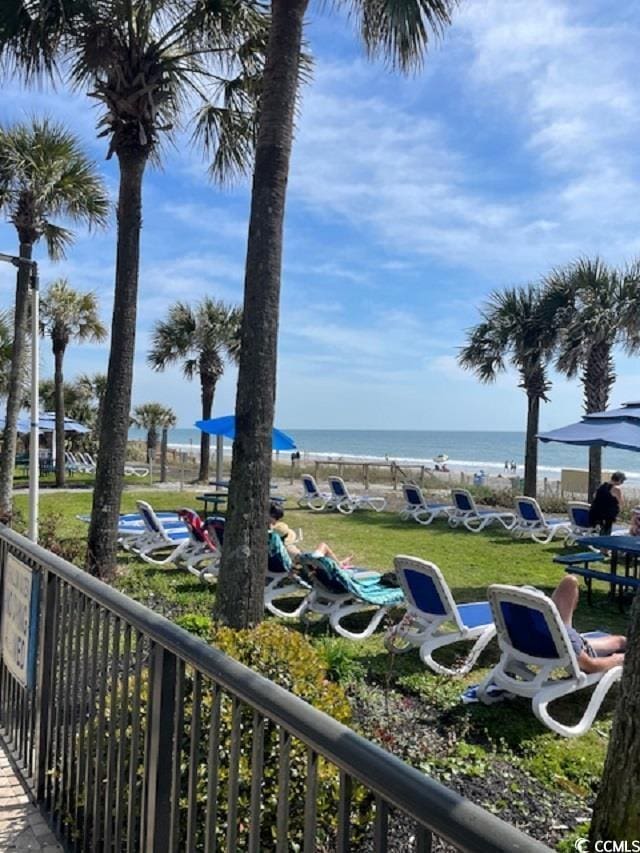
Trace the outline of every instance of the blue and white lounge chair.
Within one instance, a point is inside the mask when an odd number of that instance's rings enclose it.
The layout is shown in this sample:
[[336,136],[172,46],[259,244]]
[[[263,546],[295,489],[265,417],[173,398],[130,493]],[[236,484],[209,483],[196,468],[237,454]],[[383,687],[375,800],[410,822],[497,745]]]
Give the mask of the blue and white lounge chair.
[[533,498],[521,496],[516,498],[516,522],[511,531],[516,538],[523,538],[530,537],[535,541],[541,544],[546,544],[556,537],[566,539],[571,533],[571,522],[567,519],[545,519],[537,501]]
[[426,500],[420,487],[410,483],[403,483],[402,487],[405,500],[405,505],[400,511],[400,519],[405,520],[412,519],[423,525],[428,525],[435,519],[439,517],[447,517],[451,507],[441,503],[430,503]]
[[[182,552],[186,552],[192,541],[189,531],[182,521],[179,526],[167,524],[158,516],[147,502],[138,499],[136,503],[144,524],[145,530],[140,536],[127,543],[126,547],[146,562],[156,565],[164,565],[178,560]],[[167,556],[161,559],[157,559],[150,555],[158,552],[163,552],[168,550],[171,552]]]
[[[566,539],[565,545],[573,545],[577,538],[599,535],[599,530],[597,526],[591,526],[589,516],[590,504],[583,502],[567,502],[571,530]],[[623,526],[619,526],[612,529],[612,535],[625,535],[627,532],[627,528]]]
[[[138,539],[143,536],[148,537],[149,530],[142,516],[139,512],[132,513],[120,514],[118,521],[118,542],[126,551]],[[166,529],[174,528],[180,530],[185,529],[185,525],[180,519],[176,512],[168,512],[162,511],[154,513]],[[75,517],[86,523],[90,523],[91,516],[87,514],[80,514]]]
[[[312,586],[311,593],[306,597],[303,619],[309,623],[316,622],[328,618],[331,626],[338,634],[349,639],[360,640],[370,637],[390,609],[404,603],[404,596],[402,590],[381,584],[381,573],[360,569],[342,569],[331,557],[302,554],[299,559],[301,566]],[[351,630],[343,624],[343,620],[350,615],[370,611],[374,607],[374,611],[366,627],[360,631]]]
[[369,509],[379,512],[383,511],[386,506],[386,499],[383,497],[378,497],[365,494],[354,496],[350,494],[342,478],[335,476],[329,476],[328,481],[332,496],[333,501],[338,511],[344,514],[350,514],[357,509]]
[[[385,636],[385,645],[389,651],[396,653],[408,651],[418,646],[420,656],[424,663],[436,673],[446,675],[464,675],[473,667],[481,653],[495,635],[495,628],[488,601],[457,605],[441,572],[435,564],[414,557],[399,555],[394,560],[395,570],[407,603],[406,615],[399,624],[389,629]],[[433,654],[438,648],[462,641],[474,642],[465,659],[457,666],[446,666],[434,660]]]
[[[532,699],[532,711],[542,723],[556,733],[568,737],[578,736],[589,730],[604,698],[613,684],[622,677],[622,665],[606,671],[588,674],[580,670],[574,650],[554,602],[539,590],[503,585],[491,585],[487,592],[495,622],[501,654],[500,661],[477,688],[477,697],[487,705],[496,700],[495,691],[505,691],[509,694]],[[554,700],[588,687],[596,687],[579,722],[572,726],[559,721],[551,715],[548,706]]]
[[331,493],[320,492],[314,477],[310,475],[302,475],[303,494],[298,501],[298,506],[302,508],[307,508],[314,511],[320,512],[326,509],[331,509],[336,508]]
[[449,525],[454,528],[461,525],[471,532],[477,533],[494,522],[498,522],[507,530],[511,530],[517,521],[513,512],[501,512],[494,510],[479,510],[472,495],[465,489],[457,488],[452,490],[452,496],[454,507],[449,513]]

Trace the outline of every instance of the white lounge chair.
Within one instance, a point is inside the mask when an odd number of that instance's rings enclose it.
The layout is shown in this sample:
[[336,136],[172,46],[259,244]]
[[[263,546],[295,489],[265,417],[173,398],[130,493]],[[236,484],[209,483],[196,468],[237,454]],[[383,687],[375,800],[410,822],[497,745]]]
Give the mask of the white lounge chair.
[[147,467],[126,462],[124,468],[124,474],[129,476],[144,477],[149,475],[149,468]]
[[307,508],[314,511],[320,512],[326,509],[331,509],[335,508],[335,504],[330,493],[320,492],[314,477],[310,475],[302,475],[303,494],[298,501],[298,506],[302,508]]
[[530,537],[535,541],[541,544],[546,544],[556,537],[566,539],[571,533],[571,522],[567,519],[546,519],[543,514],[537,501],[533,498],[521,496],[516,498],[516,522],[511,531],[515,538],[523,538]]
[[[454,600],[449,587],[438,567],[433,563],[409,556],[399,555],[394,560],[395,570],[407,603],[407,611],[401,622],[389,629],[385,636],[385,645],[390,652],[401,653],[418,646],[420,656],[424,663],[436,673],[446,675],[464,675],[473,667],[481,653],[495,635],[495,630],[489,602],[477,602],[458,605]],[[462,641],[468,641],[474,643],[466,657],[459,665],[447,666],[434,660],[433,654],[437,649]]]
[[[127,549],[138,555],[144,561],[154,565],[164,565],[174,562],[179,559],[182,552],[186,552],[192,541],[189,530],[182,521],[179,526],[166,525],[147,502],[138,499],[136,503],[144,524],[145,530],[141,535],[126,544]],[[171,552],[165,557],[160,559],[151,556],[157,552],[163,552],[168,550]]]
[[[573,545],[577,539],[586,537],[599,535],[599,528],[590,524],[589,516],[590,504],[576,501],[567,503],[571,530],[566,539],[565,545]],[[617,526],[612,529],[612,535],[625,535],[629,530],[623,526]]]
[[213,532],[213,528],[204,524],[197,512],[189,508],[183,508],[178,511],[179,517],[186,527],[190,535],[190,543],[178,553],[174,561],[178,565],[185,568],[201,580],[217,580],[221,555],[221,548],[217,535]]
[[[477,688],[477,697],[487,705],[497,700],[495,690],[531,699],[533,712],[542,723],[556,733],[566,737],[578,736],[589,730],[604,698],[613,684],[622,677],[622,665],[606,671],[587,674],[580,670],[575,653],[554,602],[541,591],[504,585],[492,585],[487,591],[494,618],[501,654],[500,661]],[[554,700],[589,687],[596,687],[580,720],[574,725],[564,724],[551,715],[548,706]],[[499,693],[500,698],[505,698],[504,693]]]
[[357,509],[369,509],[379,512],[383,511],[386,506],[386,499],[383,497],[378,497],[365,494],[352,496],[349,492],[342,478],[335,476],[329,476],[328,481],[334,503],[339,512],[346,514],[350,514]]
[[472,495],[468,490],[457,488],[452,490],[452,496],[454,507],[449,513],[449,525],[454,528],[461,525],[471,532],[476,533],[481,531],[487,526],[495,522],[499,523],[507,530],[511,530],[517,521],[513,512],[502,512],[494,510],[479,510]]
[[[305,601],[305,606],[302,616],[303,620],[311,624],[328,618],[331,626],[338,634],[349,639],[359,640],[370,637],[391,608],[405,603],[402,590],[381,584],[382,573],[355,569],[343,569],[332,559],[326,556],[316,557],[311,554],[304,554],[298,559],[312,588]],[[358,632],[344,626],[343,621],[350,615],[370,611],[373,607],[373,612],[365,628]]]
[[421,488],[411,483],[403,483],[402,487],[405,500],[405,505],[400,511],[400,518],[404,520],[412,519],[423,525],[428,525],[435,519],[441,517],[448,517],[451,507],[441,503],[429,503],[425,498],[422,492]]

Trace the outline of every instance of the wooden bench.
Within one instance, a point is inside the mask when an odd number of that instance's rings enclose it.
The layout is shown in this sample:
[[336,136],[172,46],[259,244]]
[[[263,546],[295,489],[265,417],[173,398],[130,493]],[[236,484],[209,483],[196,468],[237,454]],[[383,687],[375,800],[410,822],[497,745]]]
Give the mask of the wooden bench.
[[587,586],[587,598],[590,606],[592,603],[592,584],[593,580],[598,580],[619,588],[619,605],[621,612],[623,609],[623,592],[625,588],[636,590],[640,590],[640,579],[633,577],[585,568],[573,565],[569,565],[565,569],[567,573],[578,575],[584,578]]

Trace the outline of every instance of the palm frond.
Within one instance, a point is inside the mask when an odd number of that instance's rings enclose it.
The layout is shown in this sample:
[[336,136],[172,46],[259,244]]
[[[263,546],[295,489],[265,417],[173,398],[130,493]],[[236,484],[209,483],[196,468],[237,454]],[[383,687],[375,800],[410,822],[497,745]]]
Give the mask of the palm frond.
[[373,57],[381,57],[389,62],[392,67],[397,67],[404,71],[419,68],[423,61],[424,55],[433,40],[441,36],[445,28],[450,24],[452,13],[457,4],[457,0],[353,0],[348,4],[350,13],[355,20],[369,55]]
[[66,255],[66,250],[73,242],[74,238],[73,234],[70,230],[47,221],[41,223],[41,232],[47,246],[47,253],[52,260],[58,260],[63,259]]

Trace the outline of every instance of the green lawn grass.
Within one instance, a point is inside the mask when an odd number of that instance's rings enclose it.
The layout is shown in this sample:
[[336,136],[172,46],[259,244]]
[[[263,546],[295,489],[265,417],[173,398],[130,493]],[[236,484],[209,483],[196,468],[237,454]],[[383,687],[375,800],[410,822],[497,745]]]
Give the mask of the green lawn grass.
[[[336,678],[342,680],[356,695],[363,690],[389,690],[418,702],[429,713],[432,724],[451,741],[450,751],[431,760],[424,756],[415,763],[446,780],[464,771],[469,760],[476,769],[506,761],[547,787],[551,804],[555,796],[574,796],[577,804],[594,793],[602,768],[617,690],[612,691],[590,732],[579,739],[565,740],[549,732],[534,718],[529,703],[522,699],[491,706],[462,705],[459,697],[466,685],[477,683],[497,658],[497,644],[491,643],[475,669],[462,680],[437,676],[425,668],[415,651],[392,658],[383,647],[381,630],[373,638],[360,643],[335,637],[324,624],[310,630],[310,638],[322,650]],[[453,531],[442,521],[425,528],[391,514],[360,513],[347,517],[292,509],[285,514],[289,526],[304,529],[303,548],[313,549],[318,542],[327,541],[340,557],[352,554],[354,565],[387,571],[392,568],[394,555],[405,554],[430,560],[439,566],[459,602],[485,599],[487,585],[496,582],[533,585],[550,593],[565,572],[551,558],[564,549],[555,543],[543,547],[530,541],[515,541],[500,528],[475,535],[459,529]],[[186,571],[172,567],[155,567],[123,554],[115,584],[121,591],[175,619],[186,614],[211,615],[216,586],[202,584]],[[60,515],[60,539],[86,536],[86,524],[75,519],[76,514],[90,512],[91,495],[86,492],[43,495],[40,508],[43,517],[52,512]],[[580,631],[600,628],[624,634],[628,620],[609,599],[605,585],[595,584],[593,607],[589,607],[583,594],[574,622]],[[136,498],[148,499],[159,511],[199,505],[191,492],[129,491],[123,495],[122,511],[134,510]],[[578,695],[561,701],[558,714],[569,719],[578,715],[586,697]],[[26,515],[26,496],[16,496],[16,507]],[[456,648],[442,650],[443,657],[454,659]],[[289,623],[291,630],[303,631],[301,624]],[[410,752],[402,756],[413,760]]]

